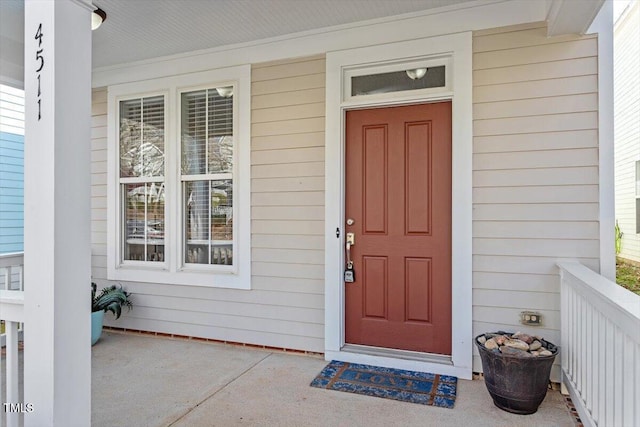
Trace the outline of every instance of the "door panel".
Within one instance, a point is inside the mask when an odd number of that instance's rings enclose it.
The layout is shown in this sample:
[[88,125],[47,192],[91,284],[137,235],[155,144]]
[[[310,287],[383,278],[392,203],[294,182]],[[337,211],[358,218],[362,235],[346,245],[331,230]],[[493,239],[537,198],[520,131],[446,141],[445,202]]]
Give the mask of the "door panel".
[[362,195],[364,206],[364,233],[386,233],[387,229],[387,206],[386,202],[388,201],[386,167],[388,161],[387,154],[387,126],[372,126],[363,128],[363,157],[362,161],[364,170]]
[[406,234],[430,234],[431,226],[431,161],[431,131],[429,121],[420,123],[411,123],[407,125],[407,132],[405,144],[405,194]]
[[355,233],[355,244],[350,248],[356,274],[354,283],[345,283],[345,337],[349,343],[451,355],[451,102],[439,103],[349,111],[346,118],[346,217],[354,219],[354,225],[345,225],[346,231]]
[[365,289],[363,301],[364,309],[364,316],[368,318],[379,318],[383,319],[387,317],[386,295],[387,291],[387,258],[378,256],[365,256],[363,259],[363,268],[364,276],[363,281],[369,285]]
[[431,311],[431,286],[433,282],[431,271],[432,265],[432,258],[405,258],[405,289],[406,321],[413,321],[430,323],[431,319],[430,315]]

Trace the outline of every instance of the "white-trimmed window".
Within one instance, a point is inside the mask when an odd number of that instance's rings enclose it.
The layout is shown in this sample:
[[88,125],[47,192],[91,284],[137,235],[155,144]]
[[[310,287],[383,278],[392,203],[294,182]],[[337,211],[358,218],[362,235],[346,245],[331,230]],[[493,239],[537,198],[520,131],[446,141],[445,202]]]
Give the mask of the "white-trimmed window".
[[435,55],[412,61],[393,61],[382,64],[363,64],[347,67],[343,70],[343,87],[342,100],[346,104],[374,103],[378,100],[395,99],[399,100],[420,99],[431,96],[449,94],[452,90],[452,60],[450,55]]
[[115,280],[241,288],[248,289],[250,285],[250,147],[250,65],[113,86],[109,87],[108,224],[108,279]]

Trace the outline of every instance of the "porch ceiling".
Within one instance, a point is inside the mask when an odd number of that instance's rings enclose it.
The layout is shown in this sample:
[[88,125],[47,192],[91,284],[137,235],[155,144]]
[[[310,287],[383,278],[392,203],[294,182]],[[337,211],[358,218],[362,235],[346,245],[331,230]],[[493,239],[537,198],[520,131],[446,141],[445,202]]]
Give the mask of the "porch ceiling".
[[217,0],[213,1],[193,0],[95,0],[93,4],[106,11],[108,16],[103,26],[93,34],[93,67],[99,67],[185,52],[248,42],[332,26],[348,24],[359,21],[385,17],[463,3],[470,0],[287,0]]
[[[504,1],[526,1],[519,0],[270,0],[92,0],[93,4],[106,11],[107,19],[101,28],[93,33],[93,69],[198,50],[234,45],[310,31],[407,14],[421,13],[429,10],[468,7]],[[0,81],[17,86],[22,86],[24,0],[0,0]],[[584,29],[605,0],[552,0],[545,5],[555,15],[550,17],[556,34]],[[555,21],[573,22],[576,16],[583,16],[578,26],[555,25]]]

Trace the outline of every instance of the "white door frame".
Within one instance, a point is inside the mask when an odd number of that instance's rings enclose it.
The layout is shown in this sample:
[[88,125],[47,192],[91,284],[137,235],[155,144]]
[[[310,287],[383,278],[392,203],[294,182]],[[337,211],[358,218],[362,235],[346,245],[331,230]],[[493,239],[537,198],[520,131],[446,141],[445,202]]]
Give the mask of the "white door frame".
[[[326,62],[326,125],[325,164],[326,187],[325,198],[325,355],[326,360],[338,360],[452,375],[470,380],[472,372],[472,38],[471,32],[447,35],[327,53]],[[436,359],[404,358],[392,354],[382,355],[364,354],[344,348],[344,284],[343,280],[344,260],[344,194],[345,172],[344,157],[345,139],[344,135],[345,113],[348,109],[435,101],[445,99],[452,100],[452,332],[452,357]],[[433,90],[398,92],[381,95],[358,97],[347,97],[348,82],[346,78],[357,70],[380,70],[392,64],[405,63],[411,68],[422,60],[426,63],[443,58],[448,62],[447,83],[444,90]]]

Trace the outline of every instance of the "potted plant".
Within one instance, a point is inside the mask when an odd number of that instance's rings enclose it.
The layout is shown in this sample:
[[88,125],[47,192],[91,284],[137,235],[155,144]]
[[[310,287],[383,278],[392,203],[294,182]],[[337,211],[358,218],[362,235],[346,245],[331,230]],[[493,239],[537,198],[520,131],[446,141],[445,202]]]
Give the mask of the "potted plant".
[[91,282],[92,294],[92,335],[91,344],[92,346],[97,342],[101,335],[103,325],[104,313],[111,310],[117,320],[120,316],[122,311],[122,307],[125,306],[130,310],[132,307],[132,303],[130,299],[131,294],[127,292],[120,286],[112,285],[103,289],[96,296],[97,290],[97,285]]

